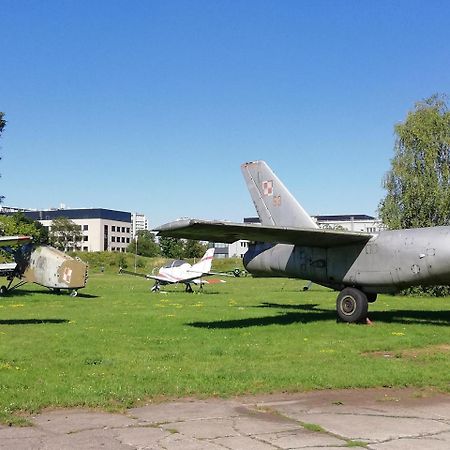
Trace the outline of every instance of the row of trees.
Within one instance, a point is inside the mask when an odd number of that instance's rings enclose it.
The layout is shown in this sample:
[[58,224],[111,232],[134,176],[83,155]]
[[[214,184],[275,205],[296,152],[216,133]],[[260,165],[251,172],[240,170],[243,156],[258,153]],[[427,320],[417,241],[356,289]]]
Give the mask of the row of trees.
[[153,233],[147,230],[140,230],[137,234],[137,240],[129,244],[127,251],[131,253],[136,253],[141,256],[153,257],[160,256],[176,259],[191,258],[198,258],[204,255],[207,248],[206,245],[194,240],[185,240],[168,237],[162,237],[159,239],[159,243],[156,242]]

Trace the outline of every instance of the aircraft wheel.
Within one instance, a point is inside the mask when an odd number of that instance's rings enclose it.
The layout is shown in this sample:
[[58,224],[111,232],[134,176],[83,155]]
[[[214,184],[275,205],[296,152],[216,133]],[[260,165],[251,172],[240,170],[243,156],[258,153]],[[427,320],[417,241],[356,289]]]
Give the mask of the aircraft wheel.
[[157,292],[155,293],[159,292],[160,288],[158,285],[155,285],[151,288],[151,292]]
[[337,297],[336,306],[338,316],[342,321],[350,323],[362,321],[367,317],[368,307],[368,300],[366,294],[355,288],[344,288]]
[[6,286],[4,285],[3,284],[0,288],[0,296],[3,296],[7,294],[8,290]]
[[76,297],[78,294],[77,290],[72,290],[69,295],[72,297]]
[[367,300],[370,303],[374,303],[377,299],[377,293],[368,293],[366,294]]

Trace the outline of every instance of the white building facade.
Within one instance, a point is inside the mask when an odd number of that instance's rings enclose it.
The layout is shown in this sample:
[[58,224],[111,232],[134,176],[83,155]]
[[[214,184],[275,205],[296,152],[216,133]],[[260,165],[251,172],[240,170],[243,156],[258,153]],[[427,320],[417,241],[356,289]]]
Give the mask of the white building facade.
[[145,215],[140,213],[135,212],[131,214],[131,220],[132,238],[133,240],[136,236],[138,231],[145,230],[149,230],[149,222],[146,216]]
[[322,215],[312,216],[313,220],[317,223],[320,228],[325,229],[338,229],[349,231],[373,233],[378,233],[386,228],[380,219],[371,216],[360,214],[356,214],[354,215]]
[[38,221],[50,229],[54,219],[63,217],[69,219],[76,224],[80,226],[82,234],[82,240],[79,245],[79,250],[89,252],[101,251],[122,252],[126,252],[127,248],[131,241],[132,236],[131,225],[131,213],[127,212],[98,208],[89,208],[85,209],[56,209],[24,212],[25,216]]

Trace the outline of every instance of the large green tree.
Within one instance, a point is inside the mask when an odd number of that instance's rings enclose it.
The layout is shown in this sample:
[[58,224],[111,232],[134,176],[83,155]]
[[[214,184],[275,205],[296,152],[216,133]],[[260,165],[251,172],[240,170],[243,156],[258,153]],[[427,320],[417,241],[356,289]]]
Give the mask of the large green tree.
[[137,242],[135,241],[130,243],[127,249],[127,252],[132,253],[136,253],[141,256],[152,257],[157,256],[161,254],[159,245],[155,241],[154,235],[151,231],[147,230],[139,230],[137,233]]
[[77,250],[80,246],[82,237],[81,226],[76,224],[71,220],[64,217],[53,219],[50,230],[49,235],[51,245],[62,251],[68,251]]
[[49,239],[48,234],[48,230],[39,222],[25,217],[23,213],[19,213],[11,215],[0,215],[0,234],[4,236],[21,235],[29,236],[33,237],[33,242],[36,244],[47,244]]
[[383,185],[387,192],[379,207],[380,219],[391,229],[423,227],[442,225],[448,225],[450,221],[450,113],[447,106],[445,97],[441,95],[435,95],[425,100],[417,103],[414,109],[408,113],[405,121],[395,125],[396,142],[390,171],[385,176]]
[[159,242],[162,256],[169,258],[178,259],[182,259],[184,256],[184,244],[182,240],[177,238],[169,237],[160,237]]
[[[0,111],[0,138],[2,134],[5,126],[6,125],[6,121],[4,118],[4,113]],[[0,195],[0,203],[3,201],[4,197],[3,195]],[[1,160],[1,156],[0,158]]]
[[4,118],[4,112],[1,112],[0,110],[0,136],[1,136],[3,131],[6,124],[6,120]]
[[198,241],[194,240],[186,240],[184,244],[183,251],[183,257],[186,258],[199,258],[203,256],[207,249],[206,245],[202,244]]

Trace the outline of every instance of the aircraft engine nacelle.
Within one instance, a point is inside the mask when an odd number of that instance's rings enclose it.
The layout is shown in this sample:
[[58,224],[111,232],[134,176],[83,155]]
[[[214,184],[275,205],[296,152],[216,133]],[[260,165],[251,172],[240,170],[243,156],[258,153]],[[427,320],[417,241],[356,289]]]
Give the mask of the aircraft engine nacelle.
[[40,246],[32,251],[30,257],[29,264],[23,275],[23,280],[35,283],[51,289],[66,289],[75,290],[85,287],[87,279],[87,264],[80,260],[72,257],[52,247],[44,246]]

